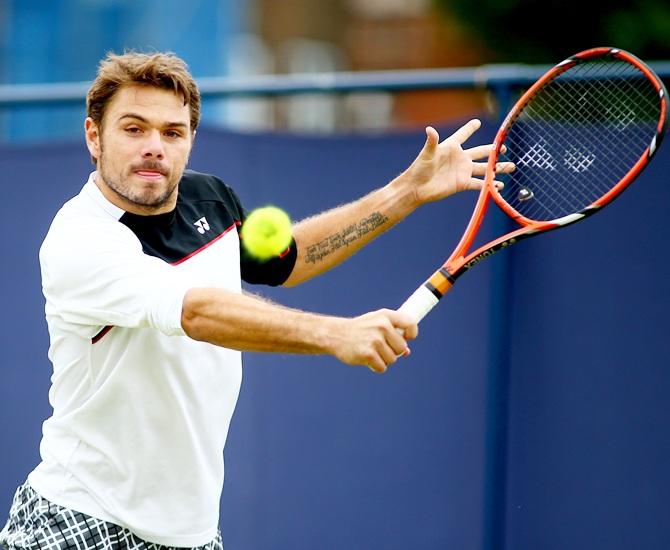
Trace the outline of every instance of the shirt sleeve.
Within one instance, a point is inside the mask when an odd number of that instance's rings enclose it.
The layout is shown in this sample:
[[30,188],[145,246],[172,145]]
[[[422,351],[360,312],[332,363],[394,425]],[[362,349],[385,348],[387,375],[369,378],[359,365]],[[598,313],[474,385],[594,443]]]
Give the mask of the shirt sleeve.
[[68,323],[90,326],[93,334],[102,326],[143,327],[155,328],[168,335],[182,335],[181,318],[183,299],[189,285],[174,268],[161,260],[143,253],[139,240],[123,225],[111,220],[107,223],[96,221],[70,223],[66,220],[55,220],[40,250],[40,260],[47,315],[57,315]]
[[[297,257],[297,248],[294,238],[283,253],[276,257],[263,261],[255,258],[247,252],[240,237],[240,254],[241,276],[244,281],[250,284],[263,284],[271,286],[278,286],[284,283],[293,271]],[[249,212],[242,206],[240,199],[230,187],[226,187],[234,206],[235,212],[239,219],[238,234]]]
[[297,258],[297,250],[295,240],[292,239],[290,245],[281,255],[271,258],[266,261],[259,260],[250,255],[242,245],[240,247],[241,271],[242,279],[249,284],[265,284],[271,286],[278,286],[284,283],[288,278],[292,272]]

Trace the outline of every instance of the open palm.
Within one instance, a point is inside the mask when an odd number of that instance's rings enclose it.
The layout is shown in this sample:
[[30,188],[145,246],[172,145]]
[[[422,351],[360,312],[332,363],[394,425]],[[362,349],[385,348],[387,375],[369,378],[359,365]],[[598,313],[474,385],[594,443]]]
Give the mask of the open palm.
[[[475,119],[468,122],[440,144],[438,131],[431,127],[426,128],[427,139],[423,148],[415,160],[407,170],[407,174],[414,183],[414,197],[417,205],[435,201],[464,190],[479,190],[483,186],[486,169],[486,162],[475,162],[481,159],[486,159],[493,148],[491,144],[464,149],[463,145],[481,126],[480,121]],[[497,167],[497,173],[511,172],[515,167],[510,163],[500,163]]]

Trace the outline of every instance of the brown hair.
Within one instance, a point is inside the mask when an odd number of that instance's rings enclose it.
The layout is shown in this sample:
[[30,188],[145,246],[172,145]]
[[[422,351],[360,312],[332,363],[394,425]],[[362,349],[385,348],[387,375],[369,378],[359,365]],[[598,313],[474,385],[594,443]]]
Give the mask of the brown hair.
[[200,92],[184,61],[172,53],[160,53],[146,54],[131,51],[120,55],[109,52],[99,65],[97,76],[87,94],[86,102],[88,115],[97,125],[101,127],[107,106],[118,90],[127,85],[142,84],[172,91],[184,98],[184,105],[189,105],[191,132],[195,131],[200,121]]

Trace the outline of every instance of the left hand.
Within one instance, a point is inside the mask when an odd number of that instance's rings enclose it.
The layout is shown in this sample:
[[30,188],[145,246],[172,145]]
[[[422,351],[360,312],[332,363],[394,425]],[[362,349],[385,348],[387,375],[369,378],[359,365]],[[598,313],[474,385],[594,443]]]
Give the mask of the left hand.
[[[438,131],[431,127],[426,128],[426,141],[420,153],[403,175],[413,187],[413,198],[416,205],[443,199],[455,193],[466,190],[480,190],[483,186],[488,156],[493,148],[492,144],[465,149],[461,146],[481,127],[481,121],[474,119],[465,124],[449,137],[440,143]],[[514,163],[502,162],[496,166],[496,173],[508,173],[514,171]],[[502,186],[502,182],[494,181],[496,185]],[[483,158],[485,162],[474,162]]]

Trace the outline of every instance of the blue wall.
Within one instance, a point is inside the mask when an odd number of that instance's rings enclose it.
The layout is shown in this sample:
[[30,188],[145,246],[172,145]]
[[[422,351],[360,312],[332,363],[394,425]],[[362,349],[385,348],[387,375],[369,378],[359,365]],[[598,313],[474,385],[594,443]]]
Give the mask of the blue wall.
[[668,259],[670,188],[670,146],[666,142],[656,159],[630,189],[594,219],[526,243],[513,250],[512,303],[509,318],[511,328],[507,514],[507,548],[541,548],[545,550],[572,548],[645,549],[670,548],[670,475],[666,469],[670,461],[670,406],[670,263]]
[[[670,149],[666,144],[649,170],[623,196],[597,216],[575,226],[523,243],[483,263],[466,276],[423,323],[411,356],[382,377],[323,358],[246,353],[243,388],[226,449],[227,480],[222,501],[222,526],[227,549],[344,548],[420,549],[506,547],[512,549],[662,548],[670,545],[667,497],[670,492],[667,394],[670,386],[668,323],[670,262],[663,256],[670,228],[664,212],[670,201]],[[47,399],[50,371],[37,261],[38,247],[58,206],[81,187],[90,168],[84,142],[0,148],[3,194],[1,208],[4,265],[0,296],[6,312],[0,337],[2,375],[0,517],[4,517],[14,490],[36,463],[41,421],[49,414]],[[297,219],[359,196],[400,173],[424,142],[421,134],[325,137],[237,134],[200,130],[190,166],[219,174],[238,191],[249,208],[270,202],[284,206]],[[339,268],[295,289],[253,289],[288,305],[334,314],[355,315],[378,307],[396,307],[447,255],[460,236],[476,197],[470,193],[428,206]],[[491,127],[478,134],[478,142],[491,138]]]

